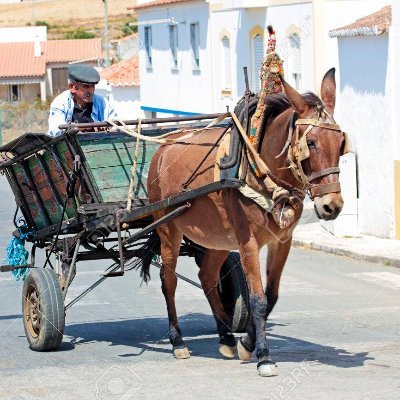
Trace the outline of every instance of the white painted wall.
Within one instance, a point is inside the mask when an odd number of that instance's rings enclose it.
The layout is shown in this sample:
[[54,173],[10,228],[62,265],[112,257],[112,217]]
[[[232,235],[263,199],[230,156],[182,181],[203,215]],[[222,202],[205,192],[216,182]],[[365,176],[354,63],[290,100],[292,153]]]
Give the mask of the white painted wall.
[[[337,68],[337,101],[335,117],[344,131],[348,132],[357,161],[358,203],[354,191],[348,191],[348,199],[352,214],[358,206],[358,228],[360,232],[385,237],[393,237],[394,208],[393,203],[393,161],[396,133],[393,128],[391,112],[394,108],[391,102],[394,96],[391,90],[390,61],[393,56],[394,42],[388,34],[373,37],[329,38],[328,31],[352,23],[357,19],[377,11],[395,0],[321,0],[322,15],[313,15],[314,8],[311,2],[307,3],[254,8],[258,1],[248,3],[247,8],[225,8],[237,2],[221,1],[225,7],[209,12],[207,3],[183,3],[178,6],[161,7],[139,12],[139,20],[154,20],[173,17],[178,21],[179,59],[179,69],[173,72],[170,67],[168,24],[153,25],[153,71],[146,71],[143,47],[140,54],[141,93],[142,105],[146,106],[194,112],[223,112],[227,104],[232,109],[244,91],[243,66],[247,65],[251,75],[250,31],[256,24],[264,28],[269,24],[273,25],[277,33],[277,49],[285,61],[285,73],[290,55],[286,53],[287,36],[294,26],[299,28],[302,41],[302,91],[310,90],[319,94],[320,82],[315,82],[315,72],[321,75],[333,66]],[[229,31],[232,51],[232,93],[228,95],[222,93],[220,32]],[[201,40],[201,75],[192,74],[191,62],[189,24],[195,21],[200,22]],[[315,52],[314,24],[322,21],[322,49]],[[353,161],[348,172],[340,176],[344,186],[354,181]],[[143,26],[139,26],[139,34],[143,41]],[[286,74],[288,81],[293,85],[292,76]],[[264,46],[268,32],[264,32]],[[313,71],[316,64],[321,71]],[[315,64],[315,59],[320,59],[320,63]],[[337,230],[343,232],[343,225]]]
[[[256,25],[263,29],[271,22],[277,31],[278,45],[287,46],[286,33],[293,24],[304,32],[302,51],[303,86],[308,90],[313,90],[313,69],[308,66],[313,57],[313,50],[310,30],[312,9],[310,4],[300,4],[266,8],[223,9],[209,13],[207,4],[203,3],[187,4],[183,3],[179,6],[173,6],[168,8],[160,7],[139,13],[138,21],[158,20],[173,17],[178,23],[178,36],[179,58],[177,70],[171,68],[169,49],[168,24],[152,24],[152,34],[153,46],[152,50],[153,64],[152,70],[146,69],[144,44],[140,52],[141,98],[143,106],[193,112],[223,112],[228,105],[232,109],[244,92],[245,86],[243,72],[243,67],[247,65],[250,81],[253,81],[252,73],[250,32]],[[221,35],[223,31],[229,33],[232,56],[232,94],[222,93],[221,56]],[[199,73],[194,73],[192,67],[189,26],[191,22],[200,22],[201,47],[200,58],[201,67]],[[139,25],[139,36],[144,43],[144,26]],[[292,78],[288,76],[289,83]],[[267,33],[265,33],[265,45]]]
[[357,154],[358,166],[359,215],[359,226],[360,232],[385,237],[393,237],[393,180],[393,157],[394,137],[391,127],[390,98],[390,78],[388,74],[388,49],[389,39],[388,34],[377,36],[349,37],[338,39],[339,47],[339,67],[341,72],[340,91],[339,97],[342,105],[340,113],[340,122],[342,126],[350,135],[353,151]]
[[112,87],[110,99],[113,101],[119,119],[128,120],[136,119],[139,117],[144,119],[144,112],[140,108],[140,91],[139,87]]
[[35,26],[33,27],[20,27],[0,28],[0,42],[6,43],[7,42],[34,42],[37,37],[39,41],[47,41],[47,26]]
[[[336,66],[337,92],[337,100],[335,118],[341,126],[349,135],[357,161],[358,203],[358,229],[360,233],[392,238],[394,234],[393,225],[394,218],[393,195],[393,157],[394,135],[391,125],[390,101],[389,50],[389,35],[328,38],[329,31],[349,24],[390,4],[390,0],[328,0],[323,2],[323,22],[324,26],[323,47],[321,58],[324,71]],[[341,181],[346,180],[346,174],[341,174]],[[354,199],[349,200],[352,204]]]
[[108,84],[102,79],[97,86],[96,84],[96,94],[100,95],[109,99],[113,103],[119,119],[126,120],[130,120],[139,118],[143,118],[146,116],[140,107],[140,88],[136,86],[113,86]]
[[284,62],[285,77],[290,84],[294,86],[294,80],[290,73],[290,69],[288,65],[292,54],[289,45],[288,35],[294,28],[298,28],[301,41],[301,73],[302,77],[300,91],[315,91],[314,78],[314,69],[313,62],[314,56],[313,41],[312,8],[311,4],[299,4],[280,6],[268,7],[267,12],[266,19],[264,23],[265,26],[271,24],[276,31],[277,43],[276,51],[280,54]]
[[[212,64],[210,49],[210,33],[208,4],[202,2],[197,3],[183,3],[179,6],[172,6],[168,8],[160,7],[138,14],[138,21],[156,20],[174,17],[178,24],[178,65],[177,69],[172,68],[171,58],[169,48],[169,32],[167,23],[151,25],[152,29],[152,50],[153,66],[151,70],[146,68],[145,50],[144,44],[140,51],[140,65],[141,99],[142,106],[197,113],[208,113],[213,111]],[[194,71],[192,60],[190,36],[190,23],[200,23],[200,71]],[[144,26],[139,25],[139,37],[144,42]],[[165,113],[156,116],[167,116]]]

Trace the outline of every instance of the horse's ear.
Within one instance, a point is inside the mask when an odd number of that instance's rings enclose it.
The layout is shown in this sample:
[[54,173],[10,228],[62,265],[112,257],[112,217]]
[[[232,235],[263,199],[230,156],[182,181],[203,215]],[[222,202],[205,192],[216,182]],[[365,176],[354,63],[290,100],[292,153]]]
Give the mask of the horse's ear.
[[334,111],[336,98],[336,91],[335,72],[335,68],[331,68],[330,70],[326,72],[322,81],[321,88],[321,98],[329,112],[333,115]]
[[299,93],[286,82],[282,76],[280,76],[281,82],[288,99],[292,105],[295,110],[300,116],[305,113],[308,109],[309,108],[305,100],[301,94]]

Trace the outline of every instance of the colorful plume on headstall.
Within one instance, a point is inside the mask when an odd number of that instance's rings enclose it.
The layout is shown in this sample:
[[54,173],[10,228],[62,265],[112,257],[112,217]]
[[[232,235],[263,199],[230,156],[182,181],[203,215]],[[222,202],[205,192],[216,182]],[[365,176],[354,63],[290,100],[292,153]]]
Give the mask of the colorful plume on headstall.
[[282,92],[282,88],[281,84],[280,75],[284,76],[283,63],[279,55],[275,52],[276,44],[276,39],[275,32],[272,26],[270,25],[267,27],[269,34],[267,53],[261,65],[260,72],[261,88],[257,108],[252,118],[251,123],[250,139],[257,149],[261,133],[261,128],[266,106],[265,104],[266,98],[269,95]]

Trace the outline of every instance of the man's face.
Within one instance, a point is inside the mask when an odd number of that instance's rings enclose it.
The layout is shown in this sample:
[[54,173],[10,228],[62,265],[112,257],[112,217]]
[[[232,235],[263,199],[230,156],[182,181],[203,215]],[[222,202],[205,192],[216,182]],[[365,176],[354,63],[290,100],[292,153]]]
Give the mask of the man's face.
[[72,95],[75,103],[77,103],[80,107],[84,107],[89,103],[93,102],[93,97],[95,89],[95,85],[93,84],[88,84],[76,82],[72,82],[69,84],[69,88]]

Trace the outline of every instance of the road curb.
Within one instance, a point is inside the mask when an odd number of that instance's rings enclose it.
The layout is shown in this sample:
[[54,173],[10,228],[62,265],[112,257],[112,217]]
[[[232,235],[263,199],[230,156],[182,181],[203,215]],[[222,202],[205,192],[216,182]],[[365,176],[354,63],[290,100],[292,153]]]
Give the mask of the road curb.
[[400,259],[391,257],[387,257],[374,254],[368,254],[362,253],[346,248],[335,247],[335,246],[323,244],[307,240],[293,239],[292,244],[294,247],[307,249],[321,251],[341,256],[345,256],[351,258],[389,266],[400,268]]

